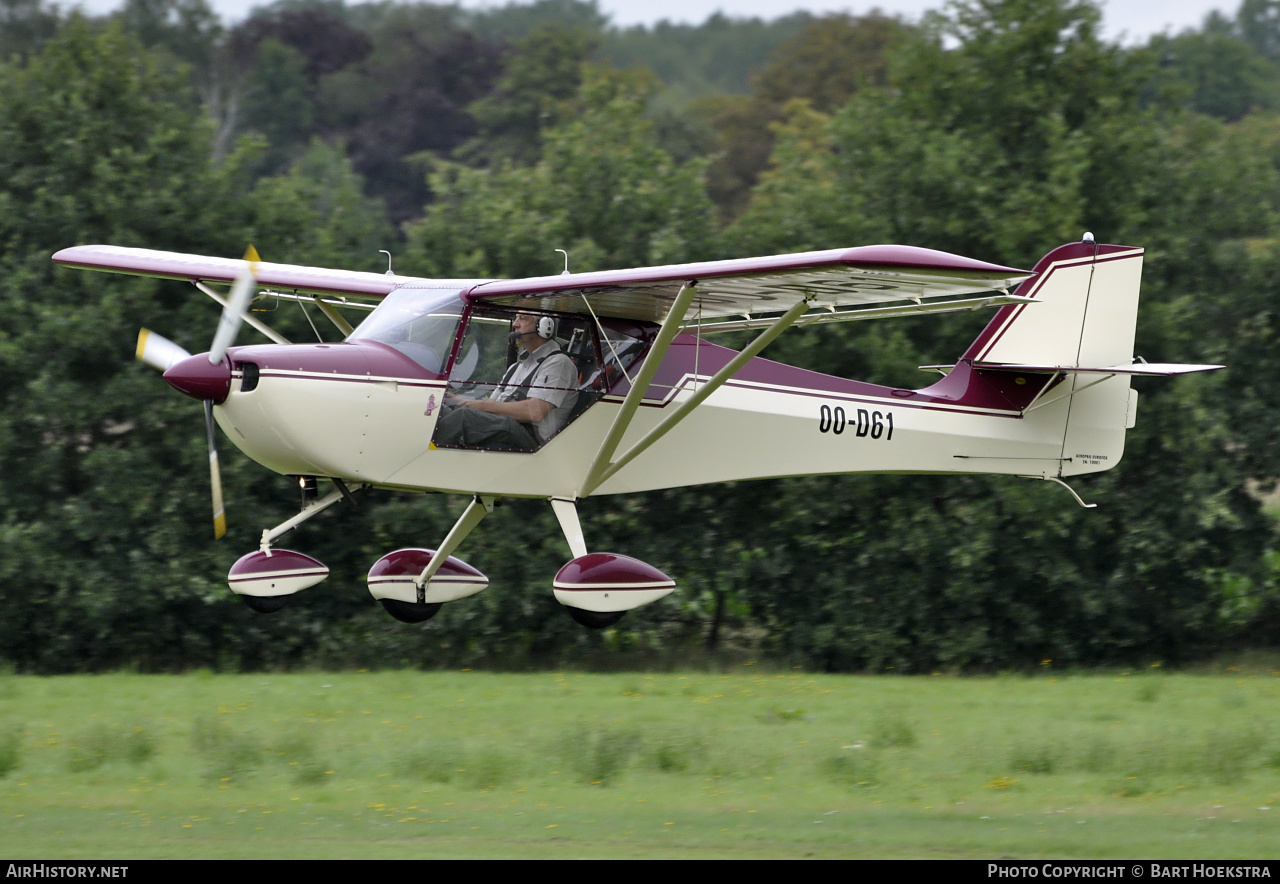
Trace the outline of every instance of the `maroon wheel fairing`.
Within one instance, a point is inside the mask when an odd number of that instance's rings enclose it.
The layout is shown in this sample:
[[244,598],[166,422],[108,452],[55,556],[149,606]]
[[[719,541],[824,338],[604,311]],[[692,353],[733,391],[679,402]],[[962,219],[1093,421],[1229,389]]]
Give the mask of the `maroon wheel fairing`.
[[417,604],[430,604],[456,600],[481,591],[490,583],[484,574],[460,559],[449,557],[424,587],[423,597],[419,598],[415,581],[436,556],[435,551],[421,548],[407,548],[394,551],[380,558],[370,569],[367,579],[370,592],[378,600],[390,599]]
[[552,585],[557,600],[569,607],[598,612],[613,612],[630,610],[663,597],[675,589],[675,581],[648,563],[627,556],[610,553],[591,553],[572,560],[559,570]]
[[290,595],[323,581],[329,574],[329,568],[314,558],[298,552],[282,549],[274,549],[267,551],[257,551],[241,557],[232,567],[228,575],[228,582],[232,590],[241,596],[270,597]]

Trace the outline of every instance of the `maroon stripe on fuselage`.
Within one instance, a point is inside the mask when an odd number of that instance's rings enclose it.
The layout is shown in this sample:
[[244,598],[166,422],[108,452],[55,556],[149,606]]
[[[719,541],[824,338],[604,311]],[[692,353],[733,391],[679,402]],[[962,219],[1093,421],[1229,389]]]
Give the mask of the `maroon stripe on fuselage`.
[[287,378],[304,380],[310,382],[360,384],[384,384],[393,382],[401,386],[411,388],[443,389],[448,385],[443,381],[415,381],[400,377],[383,377],[377,376],[361,377],[329,373],[318,373],[278,370],[260,372],[260,378]]
[[[918,390],[890,387],[836,377],[756,357],[750,361],[733,377],[733,386],[759,384],[785,388],[787,392],[799,395],[820,396],[834,394],[844,397],[854,397],[911,407],[956,406],[1017,412],[1028,404],[1049,380],[1047,375],[1017,375],[1026,381],[1021,385],[1008,372],[978,371],[965,362],[957,365],[950,374],[928,387]],[[666,400],[694,373],[703,378],[713,375],[736,355],[735,351],[686,334],[677,335],[646,393],[646,399]],[[615,395],[625,395],[628,385],[624,379],[611,392]]]
[[318,375],[331,374],[403,379],[409,381],[441,381],[446,377],[442,374],[431,372],[391,346],[378,342],[362,340],[357,342],[346,342],[327,344],[260,345],[233,348],[229,352],[232,363],[256,363],[263,374],[274,372],[305,372]]

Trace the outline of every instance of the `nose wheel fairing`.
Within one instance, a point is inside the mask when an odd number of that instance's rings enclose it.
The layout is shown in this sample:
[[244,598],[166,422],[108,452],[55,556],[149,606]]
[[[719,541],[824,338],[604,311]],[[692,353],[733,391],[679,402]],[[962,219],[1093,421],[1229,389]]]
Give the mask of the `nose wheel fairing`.
[[324,580],[329,574],[329,568],[312,557],[291,550],[278,549],[274,550],[260,550],[241,557],[231,568],[227,579],[230,587],[252,610],[262,614],[276,613],[284,607],[291,596]]

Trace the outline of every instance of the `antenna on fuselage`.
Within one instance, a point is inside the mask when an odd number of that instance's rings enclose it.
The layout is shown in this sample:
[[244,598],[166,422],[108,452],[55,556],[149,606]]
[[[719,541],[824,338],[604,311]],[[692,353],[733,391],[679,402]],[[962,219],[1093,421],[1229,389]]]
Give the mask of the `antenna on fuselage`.
[[564,255],[564,269],[561,275],[570,275],[570,272],[568,264],[569,258],[568,254],[566,250],[557,248],[555,251]]
[[384,275],[392,276],[396,274],[394,274],[391,267],[392,259],[391,253],[387,250],[379,250],[380,253],[387,256],[388,263],[388,267]]

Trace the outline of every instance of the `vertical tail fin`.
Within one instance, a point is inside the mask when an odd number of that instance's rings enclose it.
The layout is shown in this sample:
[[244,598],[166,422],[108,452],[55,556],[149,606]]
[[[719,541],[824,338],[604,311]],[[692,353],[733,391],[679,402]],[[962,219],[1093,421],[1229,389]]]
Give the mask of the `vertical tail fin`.
[[[1062,380],[1041,398],[1045,401],[1065,399],[1065,407],[1053,408],[1037,418],[1062,420],[1061,477],[1104,471],[1119,462],[1136,407],[1136,393],[1130,390],[1130,375],[1080,374],[1070,370],[1127,365],[1132,362],[1143,254],[1142,249],[1084,242],[1061,246],[1042,258],[1035,268],[1036,276],[1020,285],[1017,294],[1034,298],[1038,303],[1003,307],[961,358],[981,366],[1046,366],[1064,369]],[[1033,419],[1035,403],[1027,409],[1026,419]]]

